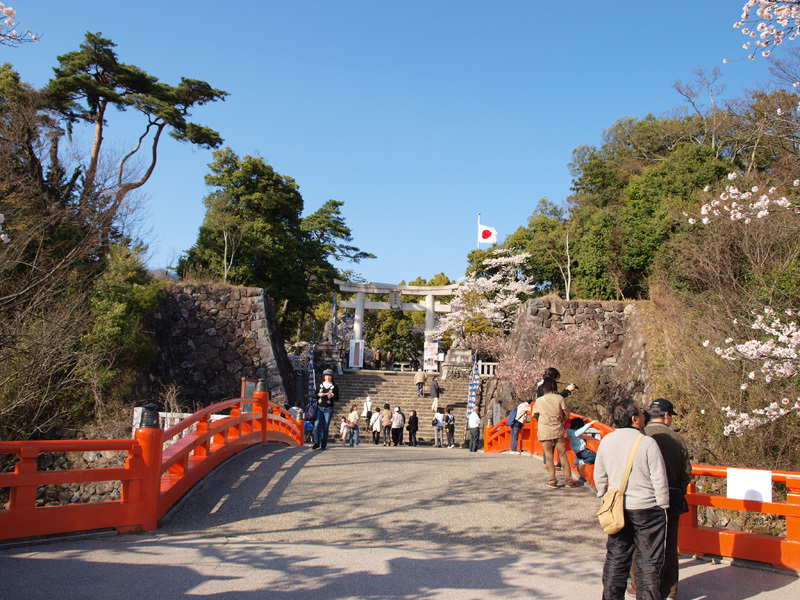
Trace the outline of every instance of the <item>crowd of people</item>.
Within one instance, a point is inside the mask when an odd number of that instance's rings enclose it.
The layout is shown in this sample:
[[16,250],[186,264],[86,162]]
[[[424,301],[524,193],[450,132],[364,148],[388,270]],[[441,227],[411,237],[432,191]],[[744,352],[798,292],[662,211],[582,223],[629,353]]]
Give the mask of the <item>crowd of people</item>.
[[624,500],[624,523],[620,530],[608,536],[603,574],[604,600],[623,600],[627,595],[640,599],[657,600],[677,597],[679,575],[678,554],[678,530],[680,514],[689,510],[685,495],[691,479],[692,469],[688,445],[682,436],[672,428],[675,406],[667,399],[657,398],[646,411],[633,400],[626,399],[616,404],[611,414],[614,431],[601,438],[596,454],[585,442],[594,437],[587,433],[596,422],[572,416],[565,399],[577,388],[572,384],[559,393],[557,389],[558,370],[551,368],[546,371],[533,402],[522,402],[510,415],[507,423],[511,428],[511,453],[519,454],[520,431],[528,417],[538,420],[537,435],[543,449],[543,462],[548,474],[547,488],[557,488],[556,470],[563,470],[565,487],[578,487],[579,483],[573,479],[565,445],[566,438],[575,457],[572,466],[594,465],[594,481],[598,497],[602,498],[608,490],[621,490]]
[[[535,397],[521,403],[508,415],[507,424],[511,429],[510,453],[520,454],[521,432],[529,418],[538,420],[537,437],[543,448],[543,465],[547,472],[547,488],[559,488],[557,472],[562,470],[565,487],[580,487],[571,472],[581,464],[594,465],[594,481],[599,498],[609,490],[620,490],[624,497],[624,526],[608,536],[603,574],[604,600],[623,600],[627,594],[648,600],[676,598],[679,577],[677,543],[679,515],[688,510],[685,496],[692,472],[688,447],[682,436],[672,428],[672,418],[676,414],[673,404],[664,398],[655,399],[646,412],[634,400],[624,400],[615,405],[611,416],[614,431],[603,436],[595,453],[586,442],[595,438],[589,432],[596,422],[572,417],[566,399],[577,388],[572,383],[558,392],[559,371],[549,367],[538,386]],[[408,446],[418,446],[419,416],[411,409],[408,419],[399,406],[392,408],[387,402],[379,410],[368,396],[362,407],[352,403],[348,415],[340,420],[341,443],[358,447],[361,418],[371,434],[373,445],[400,446],[404,445],[404,431],[408,433]],[[329,437],[329,425],[339,393],[331,370],[325,370],[317,392],[312,414],[306,413],[306,421],[313,421],[313,449],[326,449]],[[434,446],[455,448],[455,418],[449,406],[443,409],[438,406],[440,390],[437,378],[434,374],[430,389]],[[470,434],[469,451],[478,452],[481,423],[478,411],[469,411],[467,424]],[[418,369],[414,381],[419,397],[426,382],[426,374]],[[568,459],[566,441],[574,455],[573,463]]]

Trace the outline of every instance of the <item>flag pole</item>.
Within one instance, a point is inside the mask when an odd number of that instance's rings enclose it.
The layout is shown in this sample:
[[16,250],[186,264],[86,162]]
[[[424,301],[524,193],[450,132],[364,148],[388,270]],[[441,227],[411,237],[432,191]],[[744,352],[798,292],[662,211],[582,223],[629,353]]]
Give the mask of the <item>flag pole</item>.
[[480,219],[481,213],[478,213],[478,227],[477,248],[480,249]]

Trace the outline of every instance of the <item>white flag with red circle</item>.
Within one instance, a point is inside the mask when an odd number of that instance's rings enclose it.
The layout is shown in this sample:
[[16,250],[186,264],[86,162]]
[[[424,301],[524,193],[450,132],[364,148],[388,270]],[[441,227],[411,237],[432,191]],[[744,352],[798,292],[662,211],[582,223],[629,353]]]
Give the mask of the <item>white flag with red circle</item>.
[[490,227],[480,224],[478,225],[479,229],[478,236],[479,243],[497,243],[497,232],[495,228]]

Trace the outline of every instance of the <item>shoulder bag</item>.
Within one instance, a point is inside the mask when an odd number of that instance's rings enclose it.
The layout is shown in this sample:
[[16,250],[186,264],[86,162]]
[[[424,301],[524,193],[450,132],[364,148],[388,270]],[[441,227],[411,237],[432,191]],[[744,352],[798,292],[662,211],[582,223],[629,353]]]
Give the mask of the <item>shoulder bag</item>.
[[625,523],[624,516],[624,495],[636,452],[643,435],[639,435],[633,445],[623,477],[619,489],[611,489],[607,490],[602,499],[601,506],[597,513],[599,521],[605,533],[612,536],[623,528]]

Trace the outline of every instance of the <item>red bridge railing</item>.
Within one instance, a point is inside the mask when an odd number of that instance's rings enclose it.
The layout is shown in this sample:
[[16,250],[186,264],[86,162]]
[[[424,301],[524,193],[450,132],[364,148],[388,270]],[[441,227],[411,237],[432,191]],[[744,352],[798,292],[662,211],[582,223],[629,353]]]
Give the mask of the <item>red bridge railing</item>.
[[[786,501],[768,502],[733,499],[721,494],[698,493],[696,480],[691,483],[687,495],[690,511],[681,516],[679,534],[679,551],[683,553],[720,556],[766,563],[800,571],[800,472],[772,471],[772,482],[785,484],[788,491]],[[698,525],[698,510],[700,506],[781,516],[786,518],[786,536],[780,536]],[[484,453],[498,453],[510,450],[510,428],[504,419],[499,424],[486,427],[484,433]],[[521,433],[523,450],[542,456],[543,449],[537,438],[537,422],[526,423]],[[704,477],[727,478],[727,467],[693,465],[693,478]],[[594,487],[594,466],[581,464],[577,471]],[[597,422],[593,427],[604,436],[615,429]],[[587,446],[596,452],[600,440],[587,440]],[[571,466],[575,458],[567,442],[567,452]]]
[[[0,511],[0,539],[15,539],[115,527],[118,531],[155,530],[160,520],[179,499],[212,470],[233,455],[253,445],[270,441],[303,446],[303,423],[294,421],[290,413],[269,401],[267,392],[255,392],[254,398],[242,398],[226,401],[207,407],[165,431],[157,428],[138,428],[134,439],[116,440],[54,440],[19,442],[0,442],[0,454],[14,454],[17,459],[14,473],[0,473],[0,488],[9,488],[9,508]],[[39,507],[35,506],[39,486],[76,484],[108,481],[122,481],[121,500]],[[123,451],[128,453],[124,467],[43,471],[38,470],[37,458],[43,453],[64,452],[96,452]],[[211,422],[211,415],[228,410],[230,414]],[[242,412],[243,404],[252,404],[252,412]],[[165,443],[179,438],[165,449]],[[195,425],[195,430],[180,436]]]

